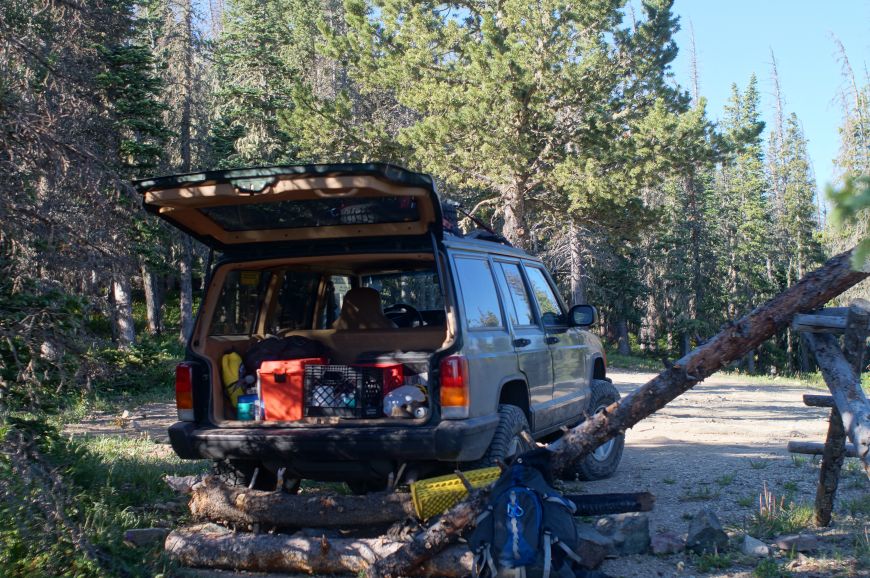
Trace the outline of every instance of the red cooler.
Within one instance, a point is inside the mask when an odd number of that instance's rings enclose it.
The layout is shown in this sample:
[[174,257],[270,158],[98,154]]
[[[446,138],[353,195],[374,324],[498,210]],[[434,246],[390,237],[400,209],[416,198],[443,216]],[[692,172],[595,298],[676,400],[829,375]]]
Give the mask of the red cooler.
[[293,421],[303,419],[303,393],[304,371],[305,366],[310,364],[323,365],[329,363],[327,358],[304,358],[289,360],[263,361],[257,373],[260,390],[260,394],[265,410],[265,421]]

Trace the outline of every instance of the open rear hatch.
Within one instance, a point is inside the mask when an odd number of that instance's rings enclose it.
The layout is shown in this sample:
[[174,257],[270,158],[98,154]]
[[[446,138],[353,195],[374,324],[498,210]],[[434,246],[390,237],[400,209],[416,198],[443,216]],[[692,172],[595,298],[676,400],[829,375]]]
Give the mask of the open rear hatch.
[[134,181],[135,188],[144,196],[145,208],[214,249],[221,251],[249,248],[255,245],[361,237],[428,236],[431,231],[439,240],[442,233],[441,208],[431,177],[390,165],[373,164],[293,165],[194,173]]

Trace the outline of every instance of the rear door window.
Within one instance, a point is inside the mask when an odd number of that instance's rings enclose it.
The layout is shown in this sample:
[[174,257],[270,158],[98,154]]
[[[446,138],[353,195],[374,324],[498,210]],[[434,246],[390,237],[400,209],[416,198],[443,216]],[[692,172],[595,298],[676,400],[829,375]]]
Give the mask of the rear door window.
[[314,272],[286,270],[280,273],[275,301],[274,309],[266,325],[266,333],[277,335],[295,330],[306,330],[312,328],[317,299],[317,295],[322,275]]
[[457,275],[462,293],[465,318],[470,329],[489,328],[498,328],[503,327],[503,315],[489,262],[481,259],[458,257],[455,260]]
[[534,267],[526,267],[525,269],[540,312],[543,323],[547,326],[553,326],[566,325],[566,320],[558,298],[554,290],[548,281],[544,273],[540,268]]
[[265,291],[271,274],[267,272],[257,271],[233,270],[227,274],[213,314],[210,331],[210,335],[251,335],[255,325]]

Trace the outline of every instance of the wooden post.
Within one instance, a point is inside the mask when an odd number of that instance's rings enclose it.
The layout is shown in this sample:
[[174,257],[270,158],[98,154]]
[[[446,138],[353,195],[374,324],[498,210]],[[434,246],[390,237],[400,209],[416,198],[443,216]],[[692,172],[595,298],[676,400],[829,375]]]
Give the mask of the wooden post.
[[[868,277],[868,273],[851,270],[851,250],[829,260],[821,268],[806,275],[796,284],[731,325],[679,360],[671,367],[646,384],[568,432],[553,454],[551,462],[555,471],[565,469],[582,459],[603,443],[644,419],[701,381],[753,349],[777,332],[788,326],[795,314],[817,309],[836,296]],[[471,527],[488,498],[488,488],[480,488],[469,494],[467,499],[453,507],[436,522],[395,552],[380,560],[365,572],[369,578],[384,576],[404,576],[442,550],[466,528]]]
[[[808,334],[808,341],[814,352],[837,408],[842,418],[846,433],[854,443],[867,472],[870,477],[870,405],[860,385],[860,376],[855,370],[854,365],[860,366],[862,361],[858,344],[863,342],[860,337],[848,336],[846,340],[851,359],[847,360],[836,339],[831,334]],[[860,327],[867,328],[861,318],[866,314],[870,317],[870,309],[866,302],[856,302],[854,315],[850,310],[849,318],[852,329],[847,328],[847,334]],[[864,334],[866,340],[866,329],[861,329]]]
[[846,453],[846,434],[839,411],[834,407],[830,412],[828,432],[824,446],[814,507],[814,521],[817,526],[826,527],[830,524],[835,495],[838,485],[840,472]]

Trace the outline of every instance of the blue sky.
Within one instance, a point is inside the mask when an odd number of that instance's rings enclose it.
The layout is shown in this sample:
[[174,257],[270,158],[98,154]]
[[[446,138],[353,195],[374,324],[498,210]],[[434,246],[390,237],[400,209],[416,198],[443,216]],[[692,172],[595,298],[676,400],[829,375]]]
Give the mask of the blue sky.
[[861,82],[867,82],[865,72],[870,65],[870,0],[675,0],[674,12],[680,16],[681,30],[676,37],[681,52],[673,66],[677,81],[685,87],[690,87],[690,24],[694,31],[700,80],[700,93],[708,99],[708,113],[712,119],[720,119],[733,82],[743,89],[753,71],[757,76],[762,97],[761,108],[769,127],[774,115],[773,83],[771,79],[771,49],[776,58],[786,115],[794,111],[802,122],[820,191],[837,176],[833,163],[839,149],[838,129],[843,119],[839,93],[845,86],[839,52],[832,33],[845,45],[847,55]]

